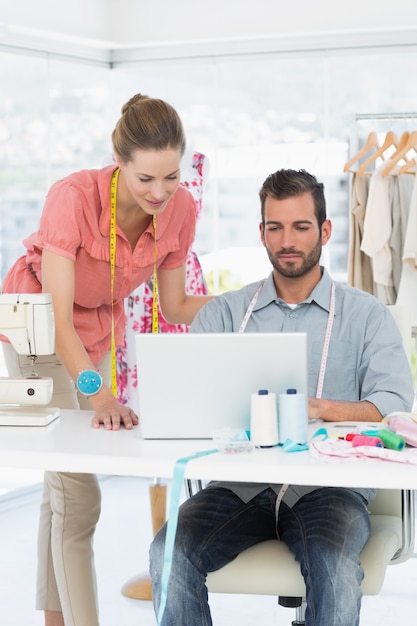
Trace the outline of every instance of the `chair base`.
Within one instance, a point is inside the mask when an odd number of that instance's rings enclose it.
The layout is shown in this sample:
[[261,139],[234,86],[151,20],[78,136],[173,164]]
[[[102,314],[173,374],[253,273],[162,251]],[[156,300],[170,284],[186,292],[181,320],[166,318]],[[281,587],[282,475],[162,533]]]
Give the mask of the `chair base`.
[[143,574],[134,577],[127,581],[122,587],[121,592],[123,595],[132,599],[144,600],[148,601],[152,600],[152,583],[149,574]]
[[295,608],[301,606],[302,602],[302,598],[300,597],[284,596],[279,596],[278,599],[278,603],[282,606],[288,608]]
[[278,596],[278,604],[286,608],[295,608],[296,615],[296,619],[292,621],[292,626],[305,626],[305,622],[306,602],[304,598],[295,596]]

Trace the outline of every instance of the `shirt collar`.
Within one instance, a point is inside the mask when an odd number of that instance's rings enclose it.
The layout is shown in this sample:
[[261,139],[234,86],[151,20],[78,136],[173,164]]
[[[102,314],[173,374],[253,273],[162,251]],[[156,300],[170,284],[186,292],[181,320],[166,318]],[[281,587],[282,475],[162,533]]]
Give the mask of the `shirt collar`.
[[[329,274],[325,268],[321,266],[322,277],[311,293],[303,302],[306,303],[310,303],[313,301],[319,306],[328,312],[330,309],[330,296],[332,280]],[[273,276],[273,272],[272,272],[265,280],[257,301],[254,310],[259,310],[273,302],[277,302],[277,296]]]
[[267,306],[273,302],[277,301],[277,296],[274,282],[273,277],[273,272],[263,281],[263,285],[253,310],[259,310]]
[[303,302],[310,303],[313,301],[319,306],[328,312],[330,311],[331,287],[333,281],[325,268],[321,266],[322,276],[321,280],[317,284],[313,290],[308,298]]

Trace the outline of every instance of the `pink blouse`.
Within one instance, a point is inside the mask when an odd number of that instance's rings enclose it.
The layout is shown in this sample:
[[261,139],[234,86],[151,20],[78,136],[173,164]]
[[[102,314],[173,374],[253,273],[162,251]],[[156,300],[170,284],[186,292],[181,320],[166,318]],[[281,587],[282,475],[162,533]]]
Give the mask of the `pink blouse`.
[[[84,170],[70,175],[52,185],[46,199],[38,230],[23,241],[27,251],[10,269],[3,282],[3,293],[42,292],[41,255],[44,248],[75,262],[74,326],[94,364],[98,363],[111,346],[111,283],[110,260],[110,192],[111,178],[116,165],[112,165],[99,170]],[[133,253],[129,242],[121,230],[117,227],[116,238],[116,254],[114,284],[114,312],[116,345],[123,345],[125,326],[124,299],[137,287],[152,276],[154,261],[154,239],[152,222],[139,239]],[[157,268],[174,269],[184,264],[195,235],[196,213],[195,202],[191,194],[181,185],[157,219]]]

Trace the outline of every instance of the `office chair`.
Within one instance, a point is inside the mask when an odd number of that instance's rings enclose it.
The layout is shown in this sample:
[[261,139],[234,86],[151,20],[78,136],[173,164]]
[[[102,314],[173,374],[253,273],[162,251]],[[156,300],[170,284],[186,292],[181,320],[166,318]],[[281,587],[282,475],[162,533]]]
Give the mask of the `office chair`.
[[[244,551],[233,561],[217,571],[209,573],[207,580],[209,593],[276,595],[280,605],[296,608],[296,618],[292,626],[305,624],[305,586],[299,565],[286,545],[278,540],[268,540]],[[363,595],[377,595],[383,586],[387,565],[405,562],[411,555],[414,548],[415,526],[415,512],[413,491],[404,490],[378,490],[376,498],[369,505],[371,525],[370,537],[361,554],[361,561],[364,571],[364,579],[362,583]]]
[[[286,545],[278,540],[269,540],[243,551],[236,559],[219,570],[208,574],[207,586],[210,593],[277,595],[279,605],[296,608],[296,617],[291,625],[302,626],[305,622],[305,585],[299,565]],[[405,562],[413,553],[415,537],[415,509],[414,492],[407,490],[389,490],[379,489],[375,499],[369,504],[371,527],[371,534],[361,554],[361,561],[364,571],[362,590],[364,595],[377,595],[381,589],[384,581],[387,565]],[[411,363],[411,319],[407,310],[403,307],[392,305],[388,307],[394,318],[402,335],[405,350]],[[194,485],[189,480],[185,486],[189,495],[197,488],[201,488],[201,484]]]

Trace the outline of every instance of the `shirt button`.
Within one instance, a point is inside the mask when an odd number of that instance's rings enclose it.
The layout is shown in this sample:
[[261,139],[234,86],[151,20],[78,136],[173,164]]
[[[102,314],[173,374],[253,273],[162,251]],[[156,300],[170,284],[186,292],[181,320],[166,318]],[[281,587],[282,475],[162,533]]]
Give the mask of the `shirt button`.
[[289,313],[289,318],[291,319],[295,318],[295,316],[292,312],[290,315]]

